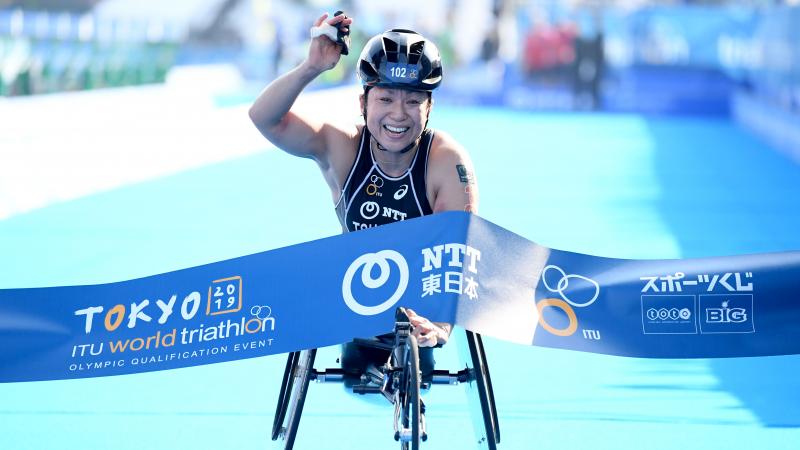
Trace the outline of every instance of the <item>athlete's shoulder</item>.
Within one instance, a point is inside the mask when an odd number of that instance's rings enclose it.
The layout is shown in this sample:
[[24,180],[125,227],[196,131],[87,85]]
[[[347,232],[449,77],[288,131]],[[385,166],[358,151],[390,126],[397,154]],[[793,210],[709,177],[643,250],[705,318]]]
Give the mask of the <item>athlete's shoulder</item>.
[[470,160],[468,152],[464,146],[459,143],[456,139],[446,132],[441,130],[433,130],[434,136],[431,146],[429,157],[429,165],[443,165],[450,166],[453,164],[461,164]]
[[448,134],[437,130],[431,148],[428,163],[427,179],[428,197],[431,202],[434,212],[454,210],[465,211],[477,211],[478,197],[476,181],[473,166],[467,151],[457,140]]
[[357,125],[350,127],[343,127],[331,125],[326,140],[327,144],[326,149],[326,160],[324,165],[337,166],[342,164],[349,165],[357,152],[361,139],[361,126]]
[[356,124],[351,126],[344,126],[337,124],[327,124],[326,130],[329,134],[328,138],[329,140],[329,145],[334,146],[347,146],[352,147],[353,144],[359,142],[361,137],[363,125]]

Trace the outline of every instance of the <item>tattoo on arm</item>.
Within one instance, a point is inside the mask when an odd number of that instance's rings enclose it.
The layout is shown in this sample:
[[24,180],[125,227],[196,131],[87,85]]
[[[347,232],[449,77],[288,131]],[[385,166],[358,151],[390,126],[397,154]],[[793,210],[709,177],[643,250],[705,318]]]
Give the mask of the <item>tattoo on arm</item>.
[[469,184],[474,184],[474,176],[464,165],[458,164],[456,167],[459,178],[462,183]]

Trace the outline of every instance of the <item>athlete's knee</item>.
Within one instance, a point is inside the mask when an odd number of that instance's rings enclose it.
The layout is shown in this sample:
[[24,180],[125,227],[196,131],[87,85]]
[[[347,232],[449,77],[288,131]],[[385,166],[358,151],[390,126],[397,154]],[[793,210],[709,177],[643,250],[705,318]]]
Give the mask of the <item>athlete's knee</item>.
[[364,368],[366,367],[366,362],[363,353],[359,347],[359,346],[351,342],[342,344],[341,350],[340,363],[342,370],[349,375],[356,375],[362,373]]

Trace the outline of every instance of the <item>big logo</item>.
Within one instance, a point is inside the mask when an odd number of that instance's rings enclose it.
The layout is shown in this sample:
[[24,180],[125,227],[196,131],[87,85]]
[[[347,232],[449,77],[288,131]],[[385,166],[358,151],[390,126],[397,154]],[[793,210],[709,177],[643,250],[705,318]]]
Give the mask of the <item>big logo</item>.
[[[402,297],[408,285],[409,277],[408,265],[404,257],[398,252],[391,250],[383,250],[375,253],[367,253],[354,260],[348,268],[344,276],[342,286],[342,294],[345,304],[355,313],[366,316],[379,314],[389,309]],[[390,278],[392,271],[389,261],[393,262],[399,268],[399,280],[397,288],[389,298],[375,306],[365,306],[355,299],[352,292],[352,283],[357,272],[361,269],[361,281],[364,286],[370,289],[376,289],[385,285]],[[379,272],[377,278],[372,279],[372,272],[376,265]]]
[[753,294],[705,294],[700,296],[700,310],[704,313],[703,318],[700,322],[701,333],[755,333],[753,316],[754,312]]

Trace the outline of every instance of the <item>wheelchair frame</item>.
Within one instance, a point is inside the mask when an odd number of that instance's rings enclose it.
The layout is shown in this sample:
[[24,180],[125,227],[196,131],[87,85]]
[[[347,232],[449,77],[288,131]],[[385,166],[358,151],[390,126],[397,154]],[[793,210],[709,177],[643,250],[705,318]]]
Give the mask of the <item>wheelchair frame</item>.
[[[367,339],[354,339],[357,344],[391,350],[390,361],[380,367],[370,366],[360,377],[361,383],[351,387],[355,394],[382,394],[395,406],[394,439],[400,442],[402,450],[418,450],[421,442],[427,439],[424,416],[425,407],[420,398],[420,389],[428,390],[433,384],[453,385],[464,384],[467,389],[473,391],[469,398],[473,412],[480,409],[483,425],[482,430],[476,422],[479,418],[473,417],[473,423],[478,436],[476,444],[480,448],[495,450],[500,441],[500,431],[490,375],[482,340],[479,334],[464,330],[465,339],[460,342],[459,350],[467,366],[459,371],[434,370],[430,381],[423,382],[420,373],[417,339],[411,334],[411,324],[399,318],[394,329],[394,346]],[[317,349],[310,349],[290,353],[287,359],[278,400],[271,436],[272,440],[283,439],[285,450],[292,450],[295,441],[310,381],[323,382],[345,382],[345,372],[342,368],[313,369]]]

